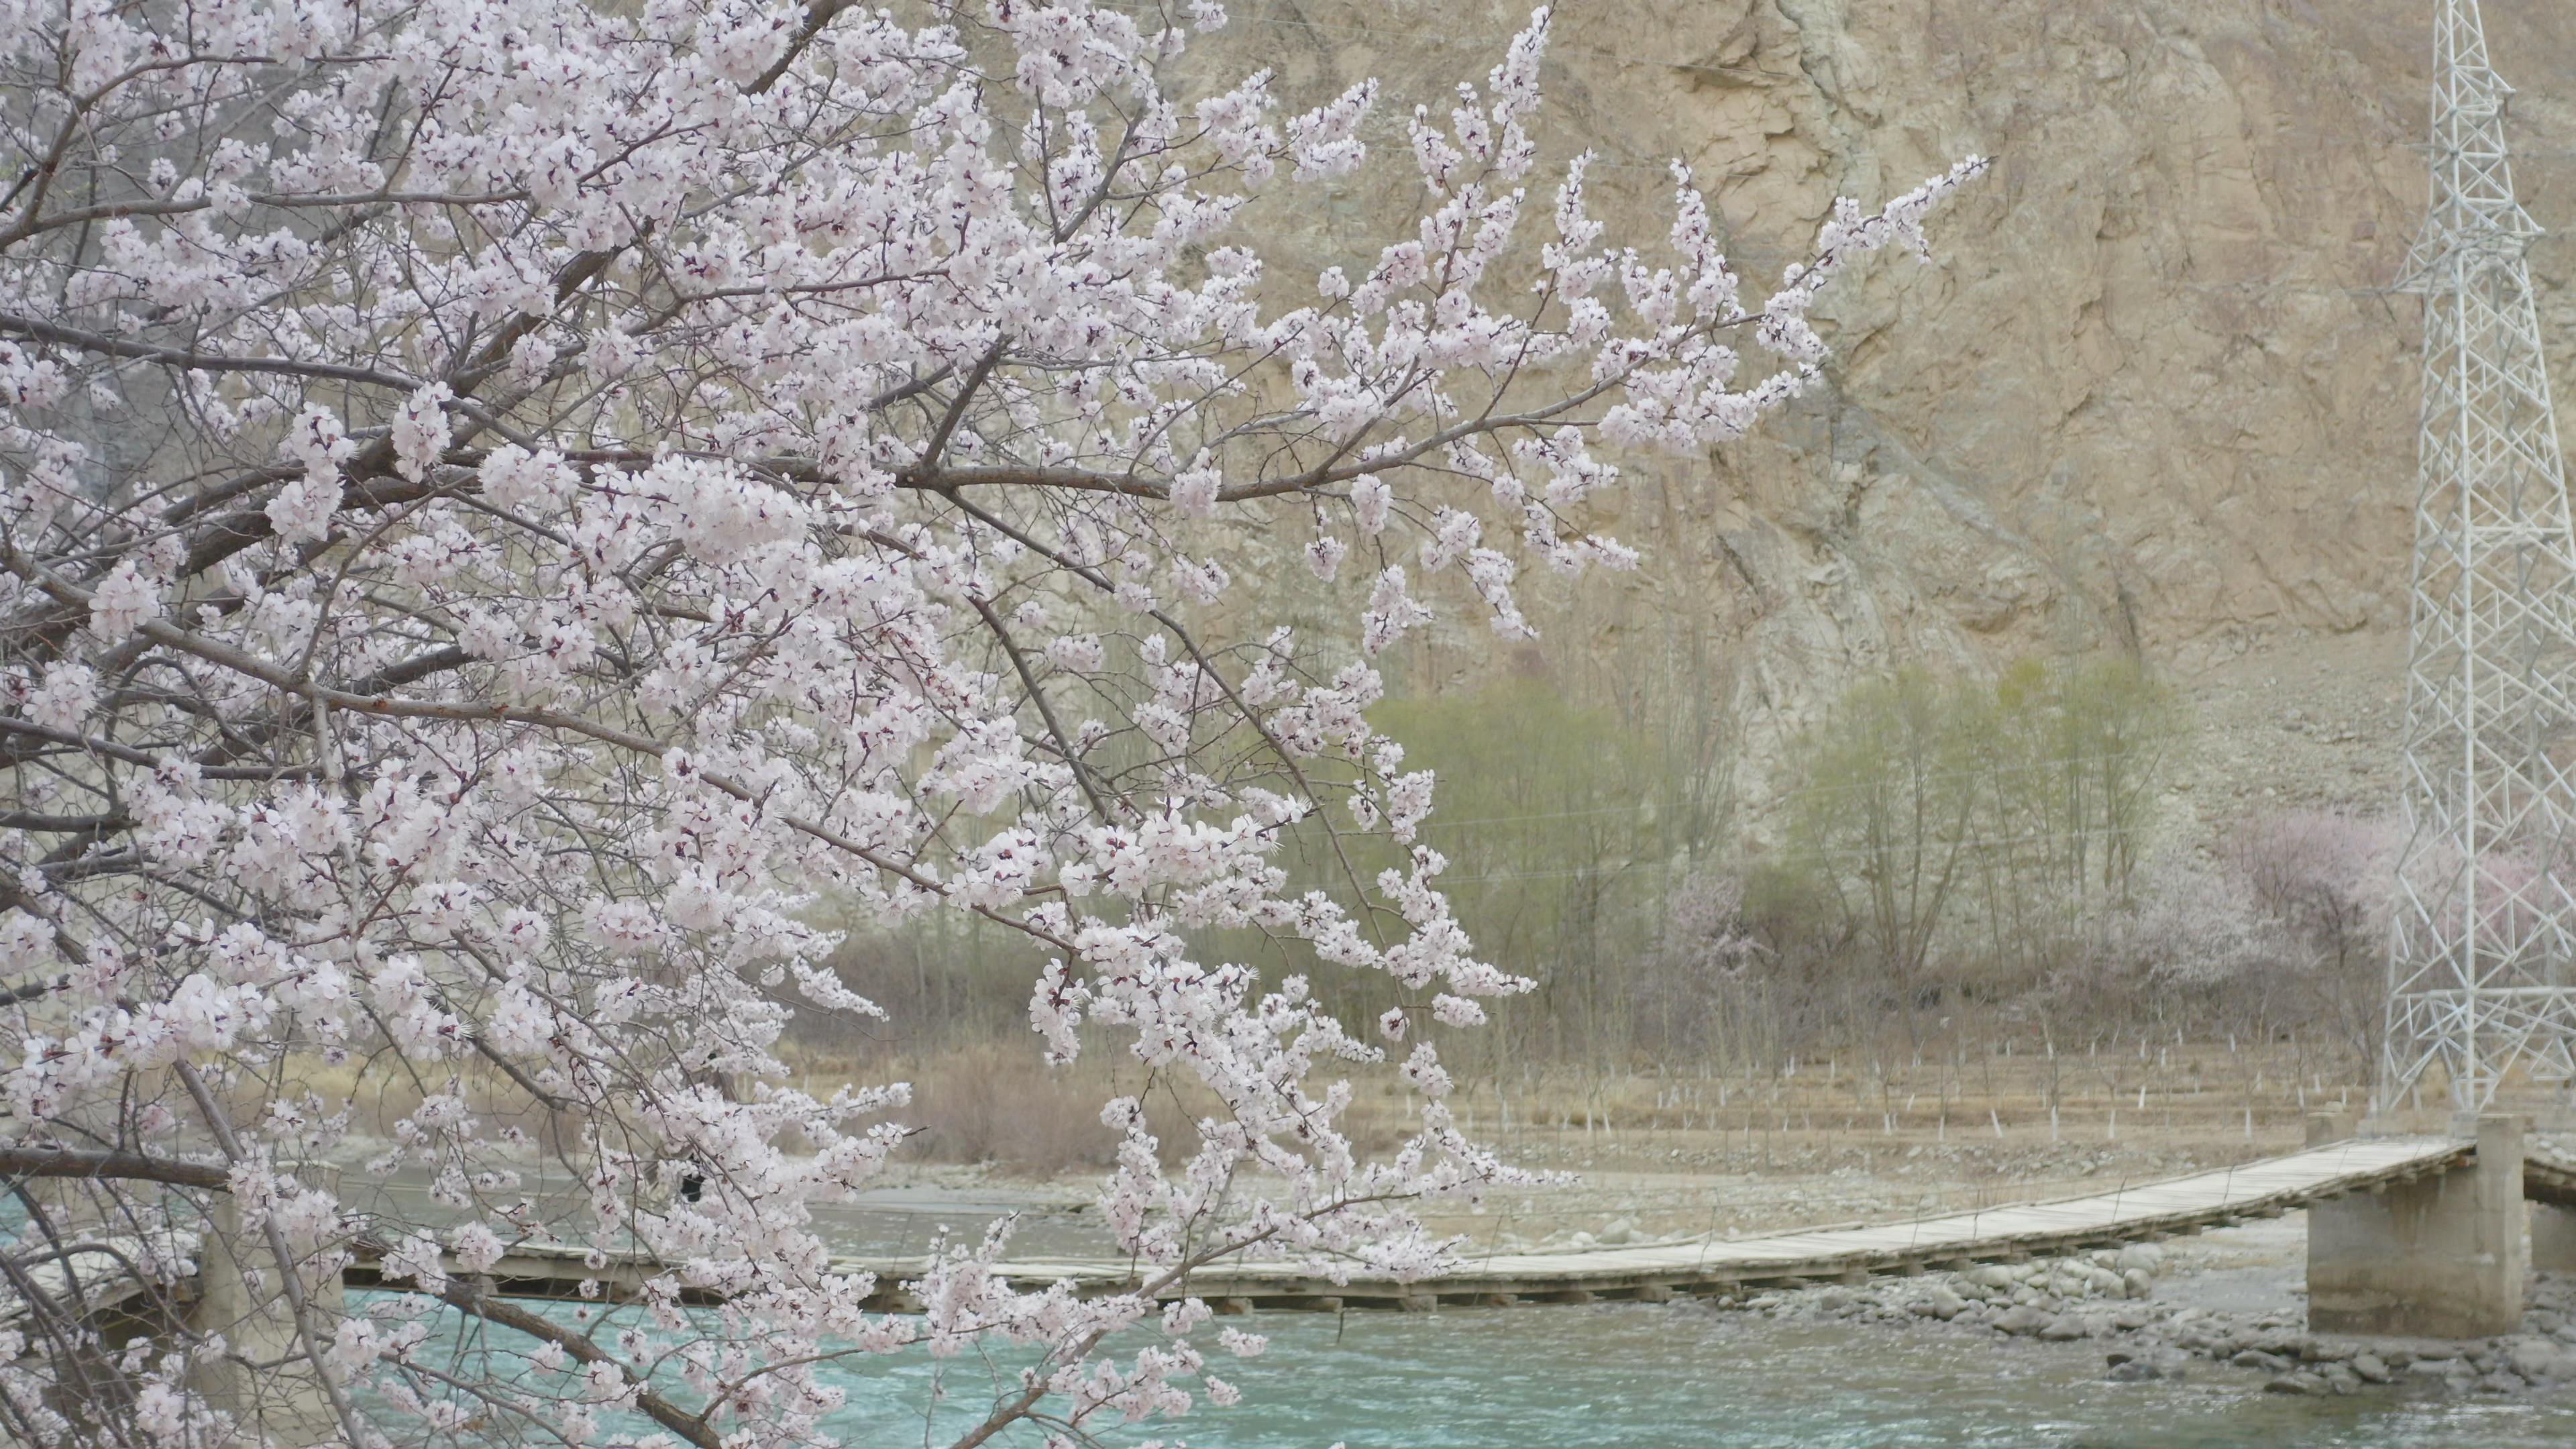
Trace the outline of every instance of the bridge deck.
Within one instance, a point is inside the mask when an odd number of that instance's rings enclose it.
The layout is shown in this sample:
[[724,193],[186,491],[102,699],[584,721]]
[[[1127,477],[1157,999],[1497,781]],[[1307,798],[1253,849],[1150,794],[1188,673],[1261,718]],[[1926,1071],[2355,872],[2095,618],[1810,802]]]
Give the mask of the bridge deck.
[[[2287,1211],[2320,1199],[2449,1168],[2469,1158],[2471,1145],[2451,1138],[2392,1138],[2348,1141],[2272,1159],[2084,1196],[1866,1227],[1803,1231],[1736,1240],[1713,1238],[1575,1252],[1489,1253],[1468,1258],[1451,1276],[1409,1284],[1360,1272],[1338,1283],[1291,1263],[1246,1263],[1203,1271],[1169,1295],[1186,1293],[1239,1308],[1428,1307],[1434,1301],[1462,1304],[1672,1295],[1923,1271],[1933,1266],[2025,1258],[2181,1234]],[[582,1277],[598,1277],[610,1288],[627,1287],[655,1270],[649,1262],[611,1263],[603,1272],[582,1268],[577,1248],[516,1250],[494,1269],[505,1291],[542,1295],[571,1291]],[[999,1272],[1016,1285],[1034,1287],[1068,1281],[1089,1291],[1111,1291],[1137,1280],[1130,1264],[1097,1260],[1055,1259],[1005,1262]],[[835,1260],[837,1269],[876,1274],[879,1306],[902,1304],[901,1282],[920,1275],[928,1261],[917,1258]]]
[[[1171,1296],[1186,1292],[1229,1308],[1427,1307],[1431,1305],[1642,1297],[1743,1290],[2053,1254],[2195,1232],[2458,1166],[2474,1153],[2471,1144],[2453,1138],[2356,1139],[2253,1163],[2086,1195],[1866,1227],[1811,1230],[1735,1240],[1712,1238],[1574,1252],[1489,1253],[1468,1258],[1452,1276],[1414,1284],[1356,1272],[1340,1283],[1287,1263],[1239,1264],[1200,1273]],[[583,1247],[531,1243],[514,1249],[493,1269],[498,1289],[517,1296],[575,1296],[584,1280],[597,1279],[613,1297],[634,1290],[661,1267],[640,1255],[613,1255],[602,1268],[588,1267]],[[1000,1266],[1007,1280],[1030,1288],[1068,1281],[1086,1291],[1113,1291],[1137,1280],[1126,1262],[1069,1259],[1016,1261]],[[901,1284],[926,1268],[925,1258],[835,1260],[836,1270],[875,1273],[879,1286],[871,1305],[885,1310],[908,1306]],[[2535,1156],[2526,1160],[2526,1196],[2576,1207],[2576,1165]],[[101,1253],[82,1262],[94,1300],[117,1266]],[[25,1305],[0,1284],[0,1325],[22,1314]],[[353,1286],[377,1282],[374,1264],[361,1261],[347,1273]],[[52,1291],[67,1265],[48,1264],[33,1274]],[[128,1277],[125,1295],[142,1291]]]
[[[1336,1287],[1283,1264],[1248,1264],[1196,1277],[1189,1290],[1202,1297],[1250,1298],[1257,1305],[1295,1306],[1289,1299],[1315,1297],[1416,1306],[1428,1295],[1455,1302],[1600,1296],[1650,1296],[1921,1271],[1932,1266],[2029,1257],[2192,1232],[2256,1216],[2272,1216],[2320,1199],[2450,1167],[2468,1156],[2468,1146],[2447,1137],[2353,1140],[2269,1160],[2090,1195],[1865,1227],[1796,1232],[1735,1240],[1700,1238],[1683,1242],[1582,1251],[1480,1255],[1436,1282],[1407,1285],[1362,1276]],[[1012,1281],[1107,1283],[1128,1277],[1122,1266],[1067,1262],[1006,1264]],[[883,1278],[904,1276],[891,1265],[873,1265]]]

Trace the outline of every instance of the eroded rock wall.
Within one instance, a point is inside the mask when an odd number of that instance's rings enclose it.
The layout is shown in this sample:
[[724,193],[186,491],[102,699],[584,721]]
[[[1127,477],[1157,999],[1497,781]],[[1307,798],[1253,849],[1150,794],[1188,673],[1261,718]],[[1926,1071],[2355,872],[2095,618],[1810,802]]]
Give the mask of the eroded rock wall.
[[[2132,646],[2187,683],[2304,639],[2345,635],[2336,652],[2394,673],[2402,634],[2411,528],[2417,304],[2388,292],[2423,206],[2431,0],[1592,0],[1564,7],[1551,57],[1552,149],[1599,152],[1596,211],[1633,232],[1662,233],[1665,157],[1683,157],[1713,191],[1735,254],[1765,273],[1796,252],[1839,193],[1880,201],[1972,150],[1996,157],[1994,172],[1935,222],[1940,264],[1883,263],[1831,307],[1835,387],[1756,439],[1695,462],[1651,465],[1614,526],[1654,551],[1629,626],[1684,609],[1730,638],[1753,748],[1798,726],[1858,672],[1899,658],[1968,663],[2067,647]],[[1408,102],[1481,75],[1526,10],[1519,4],[1273,0],[1236,6],[1238,32],[1298,95],[1375,73]],[[2576,8],[2546,0],[2489,0],[2496,65],[2521,90],[2510,113],[2525,203],[2552,233],[2533,254],[2563,394],[2576,327]],[[1329,229],[1386,218],[1389,199],[1355,191],[1318,220]]]

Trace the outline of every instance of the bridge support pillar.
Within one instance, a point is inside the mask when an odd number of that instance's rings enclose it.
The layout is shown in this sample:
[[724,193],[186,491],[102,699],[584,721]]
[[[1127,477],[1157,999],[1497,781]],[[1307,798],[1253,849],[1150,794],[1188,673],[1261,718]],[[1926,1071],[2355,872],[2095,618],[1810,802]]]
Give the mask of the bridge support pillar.
[[2576,1209],[2536,1201],[2530,1205],[2530,1231],[2531,1265],[2537,1271],[2576,1274]]
[[2522,1320],[2530,1256],[2522,1196],[2522,1144],[2519,1118],[2492,1115],[2477,1120],[2477,1154],[2469,1166],[2319,1203],[2309,1209],[2309,1327],[2316,1332],[2399,1335],[2459,1339],[2513,1332]]
[[[190,1313],[196,1329],[224,1336],[225,1358],[205,1362],[195,1371],[196,1384],[212,1406],[233,1416],[244,1430],[260,1432],[285,1449],[338,1441],[342,1436],[326,1396],[302,1350],[291,1304],[263,1232],[246,1225],[233,1195],[213,1194],[211,1219],[200,1252],[200,1297]],[[329,1318],[343,1308],[338,1259],[326,1251],[295,1265],[309,1307]],[[336,1169],[306,1168],[302,1174],[338,1186]],[[332,1328],[326,1321],[319,1329],[326,1340]]]

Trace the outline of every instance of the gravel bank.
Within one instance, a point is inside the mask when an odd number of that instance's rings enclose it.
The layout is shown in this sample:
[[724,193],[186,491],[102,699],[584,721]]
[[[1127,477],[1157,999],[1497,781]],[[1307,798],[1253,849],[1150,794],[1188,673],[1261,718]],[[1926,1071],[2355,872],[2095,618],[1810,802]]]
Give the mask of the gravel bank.
[[1701,1300],[1702,1308],[1739,1311],[1786,1320],[1833,1320],[1900,1330],[2084,1345],[2101,1351],[2104,1375],[2115,1381],[2182,1379],[2198,1374],[2257,1376],[2272,1393],[2319,1395],[2431,1390],[2452,1394],[2545,1395],[2576,1400],[2576,1275],[2536,1277],[2519,1334],[2468,1341],[2379,1339],[2310,1334],[2304,1326],[2305,1213],[2182,1240],[1904,1278]]

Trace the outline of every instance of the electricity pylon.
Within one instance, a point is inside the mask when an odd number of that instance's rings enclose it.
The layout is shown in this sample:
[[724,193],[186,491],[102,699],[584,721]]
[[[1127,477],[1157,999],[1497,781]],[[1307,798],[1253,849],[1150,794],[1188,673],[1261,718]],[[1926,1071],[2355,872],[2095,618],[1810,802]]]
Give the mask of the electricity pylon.
[[2437,0],[2429,210],[2400,287],[2424,297],[2421,422],[2402,812],[2406,838],[2398,865],[2378,1106],[2391,1109],[2438,1064],[2458,1114],[2484,1110],[2509,1078],[2536,1086],[2576,1079],[2576,895],[2576,606],[2576,547],[2526,254],[2539,229],[2516,199],[2503,127],[2508,88],[2490,67],[2478,0]]

